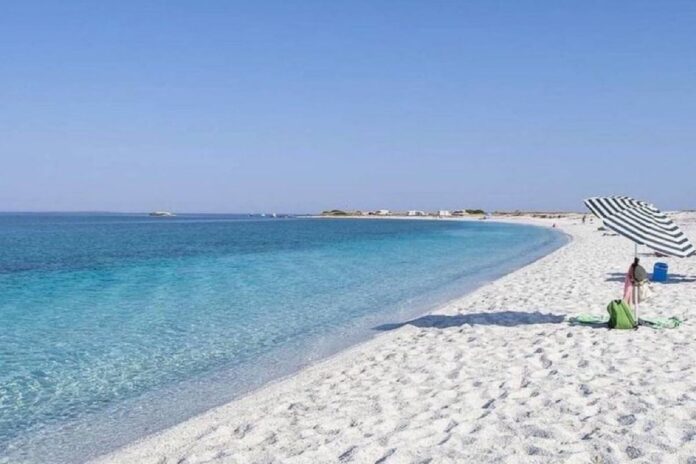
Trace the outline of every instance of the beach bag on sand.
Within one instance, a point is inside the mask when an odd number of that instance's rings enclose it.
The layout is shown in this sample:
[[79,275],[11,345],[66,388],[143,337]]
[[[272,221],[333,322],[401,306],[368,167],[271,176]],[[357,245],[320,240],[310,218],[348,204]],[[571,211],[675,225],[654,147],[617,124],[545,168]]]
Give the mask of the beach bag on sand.
[[642,302],[652,297],[653,292],[650,286],[646,281],[641,284],[638,288],[638,298],[639,302]]
[[610,329],[633,329],[637,327],[636,321],[630,308],[626,302],[622,300],[613,300],[608,305],[607,310],[609,313],[609,320],[608,325]]

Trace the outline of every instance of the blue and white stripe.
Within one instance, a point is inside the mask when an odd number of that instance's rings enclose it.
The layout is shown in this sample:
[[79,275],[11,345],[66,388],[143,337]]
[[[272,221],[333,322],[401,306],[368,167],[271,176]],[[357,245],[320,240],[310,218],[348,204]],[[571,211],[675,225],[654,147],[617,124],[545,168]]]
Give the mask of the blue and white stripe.
[[644,245],[662,254],[678,257],[686,257],[696,254],[696,249],[677,225],[663,213],[653,206],[647,203],[627,197],[596,197],[585,200],[585,204],[596,216],[602,219],[606,227],[628,238],[638,244]]
[[648,205],[647,203],[625,196],[613,196],[611,197],[593,197],[585,200],[584,203],[594,215],[601,219],[603,219],[624,210]]

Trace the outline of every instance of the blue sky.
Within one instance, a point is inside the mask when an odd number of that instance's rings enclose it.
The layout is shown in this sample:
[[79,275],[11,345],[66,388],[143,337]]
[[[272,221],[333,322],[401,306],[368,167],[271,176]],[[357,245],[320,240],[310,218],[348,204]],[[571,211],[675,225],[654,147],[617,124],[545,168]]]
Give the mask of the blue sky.
[[589,195],[618,193],[649,200],[664,209],[696,207],[696,1],[451,1],[219,1],[5,2],[0,17],[0,210],[71,210],[229,212],[310,212],[327,208],[389,208],[582,209],[581,199]]

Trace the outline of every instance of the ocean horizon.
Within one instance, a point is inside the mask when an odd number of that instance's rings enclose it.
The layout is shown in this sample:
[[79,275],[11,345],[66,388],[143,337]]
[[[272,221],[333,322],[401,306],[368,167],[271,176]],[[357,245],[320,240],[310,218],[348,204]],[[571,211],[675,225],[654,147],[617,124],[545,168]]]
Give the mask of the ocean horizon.
[[0,392],[0,462],[7,463],[71,462],[84,461],[233,399],[375,335],[380,324],[405,321],[533,261],[562,245],[568,239],[560,232],[541,227],[483,221],[451,221],[284,218],[215,214],[185,214],[164,220],[131,213],[0,213]]

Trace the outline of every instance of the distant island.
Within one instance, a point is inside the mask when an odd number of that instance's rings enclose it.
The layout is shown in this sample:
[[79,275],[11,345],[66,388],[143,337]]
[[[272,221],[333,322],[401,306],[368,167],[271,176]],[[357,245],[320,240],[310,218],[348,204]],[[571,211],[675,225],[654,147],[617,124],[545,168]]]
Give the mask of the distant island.
[[333,216],[337,217],[346,216],[354,217],[373,216],[414,217],[454,217],[477,216],[482,217],[486,215],[485,211],[481,209],[463,209],[451,211],[449,210],[441,210],[430,212],[419,210],[411,210],[398,212],[394,212],[387,209],[383,209],[371,211],[331,209],[333,210],[326,210],[321,213],[322,216]]
[[428,212],[420,210],[397,211],[393,211],[386,209],[382,209],[370,211],[333,209],[320,212],[320,216],[325,217],[391,217],[400,218],[404,217],[459,218],[485,219],[493,217],[529,217],[543,219],[558,219],[564,217],[577,215],[582,213],[565,212],[523,211],[518,210],[512,211],[494,211],[490,213],[482,209],[439,210]]

